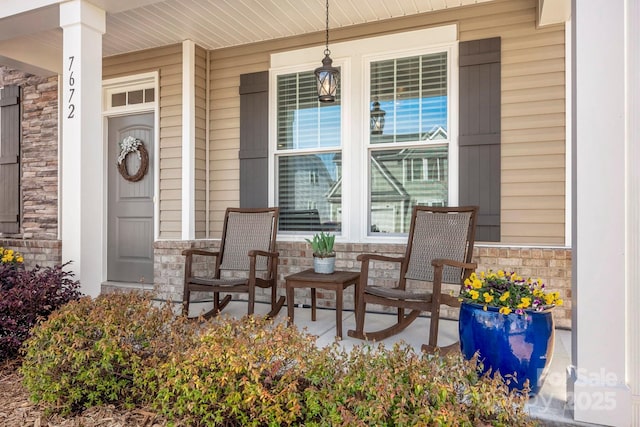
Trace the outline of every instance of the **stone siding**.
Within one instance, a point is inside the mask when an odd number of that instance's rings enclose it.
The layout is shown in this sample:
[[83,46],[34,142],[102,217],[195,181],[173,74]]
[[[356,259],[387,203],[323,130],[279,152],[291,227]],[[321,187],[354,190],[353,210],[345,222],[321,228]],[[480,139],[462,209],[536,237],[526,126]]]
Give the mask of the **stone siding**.
[[43,240],[54,240],[58,238],[58,77],[40,77],[0,66],[0,86],[11,85],[19,85],[22,89],[22,130],[21,153],[21,221],[20,234],[2,237]]
[[[557,290],[565,301],[564,305],[554,310],[554,317],[557,327],[571,329],[571,250],[567,248],[524,248],[493,246],[477,246],[474,250],[473,261],[478,263],[478,270],[499,269],[513,270],[526,277],[541,278],[550,290]],[[155,243],[155,291],[159,298],[181,301],[184,269],[184,258],[181,254],[182,250],[192,247],[203,248],[218,248],[219,240],[197,240],[195,241],[160,241]],[[284,277],[308,268],[312,268],[312,253],[307,242],[278,242],[277,246],[280,256],[278,268],[279,286],[279,294],[284,295]],[[395,257],[404,255],[405,245],[397,244],[364,244],[338,243],[335,247],[337,252],[336,269],[358,271],[361,265],[355,258],[362,253],[377,253]],[[392,285],[398,277],[399,271],[398,265],[375,262],[370,270],[370,281],[384,285]],[[317,294],[317,303],[319,307],[335,308],[335,292],[318,289]],[[310,304],[310,293],[308,289],[296,289],[296,303]],[[344,292],[344,310],[351,310],[353,306],[353,286]],[[200,256],[194,260],[194,269],[200,273],[212,271]],[[456,319],[458,315],[457,309],[442,308],[442,315],[447,318]],[[258,301],[269,302],[269,296],[265,290],[258,289],[255,296]],[[382,311],[382,307],[370,306],[367,310]]]

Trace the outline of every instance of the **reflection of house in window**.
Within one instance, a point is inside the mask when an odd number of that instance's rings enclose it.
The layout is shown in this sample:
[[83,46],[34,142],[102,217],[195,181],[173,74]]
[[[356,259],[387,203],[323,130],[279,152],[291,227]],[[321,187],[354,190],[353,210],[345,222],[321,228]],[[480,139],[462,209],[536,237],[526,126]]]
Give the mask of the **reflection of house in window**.
[[446,176],[444,176],[445,169],[442,164],[445,161],[441,158],[435,157],[437,158],[414,158],[405,160],[405,181],[409,182],[414,181],[441,181],[446,180]]
[[423,167],[423,160],[427,159],[405,159],[405,181],[420,181],[424,180]]
[[[372,158],[371,183],[371,219],[370,230],[374,232],[386,232],[391,233],[408,231],[408,223],[403,219],[411,216],[406,213],[411,211],[411,196],[406,191],[403,185],[394,175],[398,173],[398,165],[402,166],[402,160],[395,155],[389,164],[394,170],[390,170],[385,163]],[[329,192],[328,198],[332,206],[332,211],[338,218],[341,214],[342,180],[341,178]],[[404,231],[395,231],[399,229]]]
[[448,191],[448,146],[430,146],[426,147],[373,151],[370,159],[371,165],[370,175],[371,197],[370,232],[404,233],[408,231],[411,210],[417,205],[446,206]]
[[318,177],[319,173],[317,169],[315,169],[309,171],[309,183],[312,184],[317,184],[319,183],[319,179]]
[[423,135],[422,140],[445,140],[448,138],[447,131],[441,126],[434,126],[434,127]]
[[442,181],[446,179],[446,176],[444,176],[444,168],[442,164],[444,163],[444,159],[438,157],[432,158],[423,159],[424,167],[424,181]]
[[[278,197],[281,214],[280,230],[317,230],[323,224],[331,224],[335,225],[338,221],[330,203],[328,194],[337,184],[331,173],[335,174],[336,168],[334,156],[325,154],[312,154],[310,155],[280,156],[279,161],[280,188]],[[313,223],[303,224],[306,220],[300,215],[303,213],[315,212],[313,216]],[[295,218],[295,224],[287,222],[289,217]]]

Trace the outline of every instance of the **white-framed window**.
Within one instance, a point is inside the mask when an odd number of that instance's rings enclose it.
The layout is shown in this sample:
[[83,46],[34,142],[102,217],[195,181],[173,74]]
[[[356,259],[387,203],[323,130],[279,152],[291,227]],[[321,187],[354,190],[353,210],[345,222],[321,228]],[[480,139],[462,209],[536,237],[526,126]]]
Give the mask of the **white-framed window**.
[[[335,217],[342,205],[341,192],[340,169],[342,148],[341,123],[341,93],[339,89],[334,103],[320,103],[318,99],[316,78],[312,70],[281,72],[276,77],[276,145],[274,153],[276,183],[276,202],[284,219],[280,224],[280,231],[284,233],[297,233],[301,231],[317,231],[329,229],[340,233],[340,224]],[[293,221],[296,227],[290,227]]]
[[[307,215],[312,200],[317,208],[316,223],[296,229],[281,230],[281,238],[291,235],[293,239],[305,237],[305,231],[334,230],[343,241],[405,241],[411,212],[414,205],[444,205],[457,203],[457,29],[455,25],[440,27],[334,44],[330,45],[334,65],[341,68],[340,94],[335,104],[318,104],[313,72],[322,58],[322,48],[309,48],[272,55],[270,74],[270,135],[269,202],[280,207],[281,215],[290,223],[288,216]],[[370,116],[375,101],[386,114],[383,133],[370,132]]]
[[434,200],[447,202],[449,193],[448,179],[438,179],[437,173],[442,159],[443,175],[446,171],[450,141],[448,129],[450,121],[449,58],[451,49],[441,48],[423,48],[401,53],[387,53],[383,56],[372,56],[365,58],[365,70],[369,78],[366,89],[371,110],[376,101],[385,115],[385,125],[383,131],[373,132],[369,135],[368,153],[369,183],[368,191],[369,233],[403,234],[408,232],[413,206],[429,204]]
[[137,111],[148,111],[155,108],[159,103],[159,99],[157,95],[158,77],[156,72],[151,72],[130,76],[126,76],[103,81],[103,111],[110,114],[125,113],[129,113]]

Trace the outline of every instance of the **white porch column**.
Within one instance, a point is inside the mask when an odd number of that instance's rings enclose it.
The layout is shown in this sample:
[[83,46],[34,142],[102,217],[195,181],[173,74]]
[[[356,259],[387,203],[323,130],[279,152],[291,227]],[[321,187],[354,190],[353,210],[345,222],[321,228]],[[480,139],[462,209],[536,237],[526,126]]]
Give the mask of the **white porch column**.
[[71,267],[81,284],[81,291],[87,295],[98,296],[103,278],[104,248],[103,242],[105,225],[104,208],[104,156],[102,122],[102,35],[105,31],[105,12],[82,0],[73,0],[60,4],[60,25],[63,29],[63,62],[62,97],[61,180],[61,209],[62,261],[73,261]]
[[627,306],[628,312],[629,339],[628,348],[629,383],[632,395],[632,414],[631,425],[636,426],[640,425],[640,363],[640,312],[637,308],[640,304],[640,241],[640,170],[637,165],[640,161],[640,10],[640,3],[636,0],[627,0],[626,32],[627,40],[627,68],[626,73],[627,115],[629,119],[627,125],[627,189],[627,264],[627,284],[629,295]]
[[195,238],[195,43],[190,40],[185,40],[182,44],[182,125],[182,230],[181,235],[183,240],[190,240]]
[[574,253],[573,278],[573,311],[572,376],[568,382],[568,398],[574,406],[574,420],[613,426],[631,426],[631,395],[628,383],[628,340],[630,328],[627,306],[629,292],[627,284],[626,237],[629,231],[625,223],[627,204],[625,186],[625,179],[628,112],[625,101],[625,1],[573,0],[574,31],[573,70],[573,228],[572,234]]

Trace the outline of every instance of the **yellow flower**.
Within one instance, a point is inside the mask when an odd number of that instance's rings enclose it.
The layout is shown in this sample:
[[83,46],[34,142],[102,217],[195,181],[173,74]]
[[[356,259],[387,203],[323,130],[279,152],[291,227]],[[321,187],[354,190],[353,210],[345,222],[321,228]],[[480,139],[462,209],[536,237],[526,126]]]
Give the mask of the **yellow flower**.
[[0,262],[5,263],[22,263],[24,260],[22,254],[11,249],[5,249],[4,247],[0,247]]
[[527,297],[523,297],[522,296],[521,301],[517,306],[518,309],[524,309],[530,306],[531,304],[531,299]]
[[[460,295],[462,300],[470,300],[482,305],[485,310],[489,306],[498,307],[503,314],[518,313],[531,309],[540,309],[545,306],[562,305],[563,301],[560,297],[560,292],[549,292],[545,289],[545,285],[540,278],[524,278],[513,271],[501,269],[496,271],[492,270],[473,272],[464,281],[465,286]],[[511,291],[516,292],[512,297]]]

